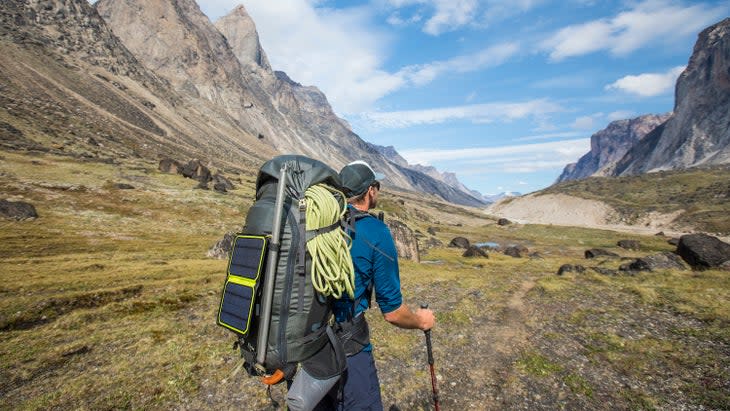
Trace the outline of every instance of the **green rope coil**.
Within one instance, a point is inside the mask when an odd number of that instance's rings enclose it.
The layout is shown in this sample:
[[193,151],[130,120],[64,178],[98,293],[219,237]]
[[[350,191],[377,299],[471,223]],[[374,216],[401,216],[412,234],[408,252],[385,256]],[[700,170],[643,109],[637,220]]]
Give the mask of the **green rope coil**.
[[[307,249],[311,257],[311,278],[314,289],[325,296],[331,296],[340,299],[345,291],[350,298],[354,298],[354,268],[350,253],[351,239],[339,226],[337,229],[317,235],[306,243]],[[306,214],[306,230],[314,230],[330,226],[341,220],[347,209],[344,193],[324,184],[318,184],[308,188],[305,193],[305,199],[307,203]]]

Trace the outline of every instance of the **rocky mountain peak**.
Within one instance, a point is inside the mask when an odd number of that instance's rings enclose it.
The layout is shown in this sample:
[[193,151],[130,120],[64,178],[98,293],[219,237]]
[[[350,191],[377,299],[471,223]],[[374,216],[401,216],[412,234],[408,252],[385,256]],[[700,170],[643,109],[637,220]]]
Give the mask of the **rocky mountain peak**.
[[628,152],[630,148],[658,126],[663,123],[669,118],[670,114],[661,115],[645,115],[631,119],[617,120],[612,122],[604,129],[597,132],[591,136],[591,148],[590,152],[581,157],[577,163],[567,165],[557,180],[559,182],[586,178],[592,176],[610,175],[616,163]]
[[625,175],[638,174],[657,170],[686,168],[694,166],[724,164],[730,163],[730,17],[702,31],[699,35],[687,67],[677,80],[674,113],[668,120],[639,143],[635,145],[617,165],[613,175]]
[[215,26],[228,40],[231,47],[234,53],[242,64],[254,64],[268,71],[272,71],[267,57],[261,45],[254,21],[248,13],[243,5],[238,5],[228,14],[215,22]]

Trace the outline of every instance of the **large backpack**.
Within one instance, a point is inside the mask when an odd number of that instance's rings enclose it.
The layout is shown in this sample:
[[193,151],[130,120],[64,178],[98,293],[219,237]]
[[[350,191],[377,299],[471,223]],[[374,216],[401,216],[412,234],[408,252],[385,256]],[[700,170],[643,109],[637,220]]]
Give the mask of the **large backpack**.
[[[350,290],[343,291],[342,284],[327,291],[310,274],[313,263],[308,241],[328,235],[345,242],[336,255],[337,263],[353,265],[348,250],[347,235],[341,230],[340,219],[345,209],[346,199],[340,191],[340,181],[337,172],[323,163],[303,156],[287,155],[277,157],[265,163],[260,169],[256,184],[256,200],[248,212],[242,234],[236,237],[231,253],[226,280],[218,314],[217,323],[237,333],[245,368],[251,376],[277,376],[275,380],[269,379],[267,384],[291,379],[299,366],[312,376],[321,380],[337,377],[346,367],[344,349],[330,326],[333,298],[339,298],[344,291],[351,292],[353,272],[347,274]],[[341,209],[329,225],[307,231],[307,209],[317,205],[319,200],[330,203],[335,202]],[[321,267],[323,257],[314,250],[316,265]],[[312,199],[311,195],[316,187],[319,198]],[[271,301],[270,310],[266,305],[267,299]],[[275,231],[277,225],[281,228],[277,235]],[[271,289],[267,298],[267,284]]]

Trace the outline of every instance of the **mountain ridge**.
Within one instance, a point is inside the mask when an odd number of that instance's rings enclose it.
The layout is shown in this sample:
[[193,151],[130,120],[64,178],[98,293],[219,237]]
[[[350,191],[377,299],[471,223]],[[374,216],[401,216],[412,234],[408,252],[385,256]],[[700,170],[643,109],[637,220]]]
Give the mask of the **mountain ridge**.
[[[286,73],[273,71],[260,44],[254,23],[242,5],[212,24],[192,0],[119,1],[115,0],[101,0],[94,5],[114,31],[138,58],[172,83],[178,92],[197,100],[208,100],[221,107],[245,129],[282,154],[302,154],[322,160],[337,168],[359,158],[367,161],[386,175],[386,182],[389,186],[407,190],[423,191],[464,205],[481,205],[482,201],[453,189],[440,181],[426,181],[431,178],[424,174],[405,173],[402,169],[389,161],[350,129],[349,124],[335,115],[324,94],[314,86],[303,86],[290,78]],[[175,43],[176,47],[154,47],[145,40],[153,34],[160,37],[157,42]]]

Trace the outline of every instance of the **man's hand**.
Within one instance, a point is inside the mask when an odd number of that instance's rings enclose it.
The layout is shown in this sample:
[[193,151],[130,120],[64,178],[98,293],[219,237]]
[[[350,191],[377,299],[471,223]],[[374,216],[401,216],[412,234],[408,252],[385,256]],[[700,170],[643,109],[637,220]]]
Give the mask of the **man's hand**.
[[435,324],[435,318],[434,314],[432,310],[427,308],[419,308],[414,314],[420,318],[420,323],[419,328],[424,331],[429,330],[433,328]]
[[395,310],[388,313],[384,314],[384,319],[390,323],[404,329],[415,329],[428,330],[434,327],[435,323],[435,317],[431,309],[424,309],[420,308],[413,312],[404,304]]

